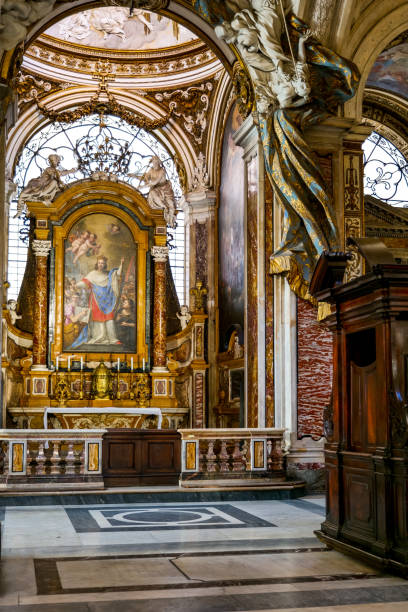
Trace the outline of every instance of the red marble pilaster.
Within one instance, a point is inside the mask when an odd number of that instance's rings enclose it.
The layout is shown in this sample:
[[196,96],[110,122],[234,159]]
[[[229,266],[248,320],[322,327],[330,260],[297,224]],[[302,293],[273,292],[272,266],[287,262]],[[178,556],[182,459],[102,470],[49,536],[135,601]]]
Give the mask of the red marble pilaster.
[[51,242],[47,240],[34,240],[32,247],[36,257],[35,295],[34,312],[33,343],[33,366],[42,366],[46,367],[47,349],[47,321],[48,301],[47,297],[48,281],[47,257],[51,246]]
[[317,321],[317,309],[305,300],[297,299],[298,334],[298,389],[297,394],[298,398],[298,438],[305,436],[311,436],[316,440],[323,436],[323,410],[331,401],[333,374],[333,335],[328,329],[326,325]]
[[154,261],[154,301],[153,324],[153,367],[162,369],[167,367],[166,352],[166,266],[168,255],[168,248],[156,246],[152,248],[152,254]]

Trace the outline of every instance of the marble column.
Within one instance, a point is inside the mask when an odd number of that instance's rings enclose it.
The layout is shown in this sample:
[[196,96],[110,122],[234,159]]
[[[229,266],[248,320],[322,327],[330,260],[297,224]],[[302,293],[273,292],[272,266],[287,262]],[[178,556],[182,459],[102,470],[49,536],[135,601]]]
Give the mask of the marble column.
[[48,254],[51,248],[51,240],[34,240],[32,246],[36,259],[35,295],[34,314],[33,343],[33,364],[32,369],[36,369],[41,370],[46,369],[47,347],[47,313],[48,309],[47,290],[48,281],[47,266],[47,262]]
[[169,251],[168,247],[162,246],[153,246],[151,252],[154,262],[154,303],[153,326],[153,372],[167,372],[166,357],[166,339],[167,335],[166,324],[166,266]]
[[[209,367],[207,375],[202,371],[202,380],[199,376],[197,380],[205,384],[208,375],[208,410],[209,426],[214,426],[213,410],[218,400],[216,387],[217,383],[217,373],[216,352],[217,348],[216,325],[216,306],[215,281],[218,264],[216,256],[216,234],[215,223],[216,195],[208,186],[203,185],[185,196],[187,207],[187,219],[189,231],[189,251],[190,255],[189,276],[190,287],[194,287],[197,281],[201,281],[207,290],[206,300],[208,317],[207,322],[207,335]],[[204,403],[206,398],[206,393],[202,393]],[[195,305],[191,303],[190,309]]]

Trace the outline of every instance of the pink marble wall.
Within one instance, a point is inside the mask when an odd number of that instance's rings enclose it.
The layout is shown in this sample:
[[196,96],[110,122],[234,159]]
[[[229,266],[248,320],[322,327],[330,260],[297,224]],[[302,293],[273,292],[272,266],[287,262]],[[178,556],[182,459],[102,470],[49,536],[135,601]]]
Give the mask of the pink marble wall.
[[309,435],[318,440],[323,434],[323,409],[330,402],[332,388],[333,338],[326,325],[317,321],[317,309],[306,301],[298,299],[297,304],[298,332],[298,438]]

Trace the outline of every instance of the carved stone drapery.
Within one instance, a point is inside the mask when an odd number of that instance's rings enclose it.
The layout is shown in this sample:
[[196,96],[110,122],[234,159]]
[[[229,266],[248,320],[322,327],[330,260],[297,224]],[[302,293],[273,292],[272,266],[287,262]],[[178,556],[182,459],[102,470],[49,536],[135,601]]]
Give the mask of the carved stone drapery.
[[47,240],[33,240],[32,248],[36,258],[35,292],[34,313],[33,344],[33,369],[44,369],[46,366],[47,344],[47,262],[48,254],[51,248],[51,241]]
[[166,264],[168,257],[168,247],[160,246],[155,246],[151,248],[151,253],[154,260],[154,303],[153,326],[153,371],[167,371],[166,346]]

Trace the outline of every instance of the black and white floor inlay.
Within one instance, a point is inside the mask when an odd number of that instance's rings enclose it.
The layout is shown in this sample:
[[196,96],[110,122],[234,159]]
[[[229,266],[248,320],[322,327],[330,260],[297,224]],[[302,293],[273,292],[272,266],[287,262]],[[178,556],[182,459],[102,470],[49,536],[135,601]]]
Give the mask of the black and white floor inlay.
[[276,527],[273,524],[228,504],[207,506],[186,504],[185,506],[179,505],[173,507],[169,506],[146,506],[103,508],[99,507],[73,508],[64,508],[77,533],[125,531],[145,531],[169,529],[183,529],[259,527]]

